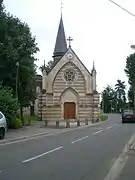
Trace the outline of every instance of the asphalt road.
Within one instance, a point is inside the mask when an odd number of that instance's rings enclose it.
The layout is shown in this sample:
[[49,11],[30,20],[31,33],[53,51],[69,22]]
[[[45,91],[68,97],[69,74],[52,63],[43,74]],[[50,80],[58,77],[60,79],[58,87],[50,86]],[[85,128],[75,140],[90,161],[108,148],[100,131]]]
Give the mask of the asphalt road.
[[120,116],[116,115],[110,115],[109,120],[99,125],[86,127],[62,133],[49,136],[38,137],[34,139],[1,145],[0,143],[0,180],[11,180],[9,179],[18,180],[82,180],[104,180],[104,179],[115,161],[122,151],[124,147],[131,137],[135,131],[135,124],[121,124]]

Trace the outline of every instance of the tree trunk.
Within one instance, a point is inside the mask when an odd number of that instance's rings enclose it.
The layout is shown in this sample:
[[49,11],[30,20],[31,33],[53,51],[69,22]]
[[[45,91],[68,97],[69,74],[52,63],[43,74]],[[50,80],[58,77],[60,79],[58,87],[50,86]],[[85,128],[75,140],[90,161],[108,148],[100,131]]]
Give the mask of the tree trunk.
[[23,113],[23,109],[24,108],[20,107],[20,113],[22,124],[23,126],[24,124],[24,120]]
[[30,105],[30,116],[34,116],[34,105]]

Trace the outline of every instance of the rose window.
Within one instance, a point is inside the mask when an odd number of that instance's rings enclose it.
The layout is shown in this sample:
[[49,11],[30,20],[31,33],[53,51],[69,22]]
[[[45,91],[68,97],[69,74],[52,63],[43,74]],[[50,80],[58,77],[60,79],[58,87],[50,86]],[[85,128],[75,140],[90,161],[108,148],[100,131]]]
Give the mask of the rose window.
[[75,74],[73,70],[69,69],[65,71],[64,76],[65,80],[69,82],[73,81],[75,77]]

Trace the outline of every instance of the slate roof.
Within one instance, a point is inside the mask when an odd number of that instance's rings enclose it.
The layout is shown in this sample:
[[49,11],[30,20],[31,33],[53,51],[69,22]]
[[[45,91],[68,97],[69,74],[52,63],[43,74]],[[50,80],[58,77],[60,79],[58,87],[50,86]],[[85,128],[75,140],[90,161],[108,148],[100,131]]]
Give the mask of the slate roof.
[[65,33],[63,22],[62,16],[61,14],[61,18],[60,21],[57,35],[56,42],[54,50],[54,58],[56,56],[63,55],[67,50],[67,45]]

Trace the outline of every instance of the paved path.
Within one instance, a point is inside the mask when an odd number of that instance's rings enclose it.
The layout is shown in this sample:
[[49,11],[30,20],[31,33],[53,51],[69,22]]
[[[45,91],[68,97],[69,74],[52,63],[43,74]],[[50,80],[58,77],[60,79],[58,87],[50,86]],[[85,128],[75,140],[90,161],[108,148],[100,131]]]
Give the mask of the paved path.
[[133,147],[127,154],[127,158],[128,156],[126,163],[123,168],[121,174],[120,172],[120,176],[116,179],[119,180],[135,180],[135,147]]
[[120,116],[116,115],[111,115],[108,121],[96,126],[91,126],[70,131],[60,133],[48,136],[37,137],[36,139],[29,139],[29,140],[0,145],[0,180],[7,180],[11,179],[18,180],[56,180],[104,180],[110,169],[115,161],[134,132],[135,130],[135,124],[121,124]]

